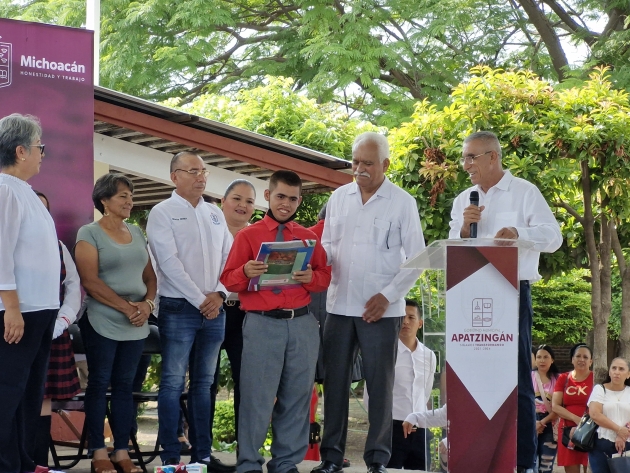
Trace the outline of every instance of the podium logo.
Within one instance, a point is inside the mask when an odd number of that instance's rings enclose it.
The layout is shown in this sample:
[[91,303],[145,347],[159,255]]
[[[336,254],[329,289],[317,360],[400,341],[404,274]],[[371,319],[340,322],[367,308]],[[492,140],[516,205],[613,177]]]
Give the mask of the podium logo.
[[12,78],[11,69],[12,47],[11,43],[0,42],[0,87],[6,87],[11,85]]
[[489,298],[475,298],[472,302],[472,327],[491,327],[493,324],[493,299]]

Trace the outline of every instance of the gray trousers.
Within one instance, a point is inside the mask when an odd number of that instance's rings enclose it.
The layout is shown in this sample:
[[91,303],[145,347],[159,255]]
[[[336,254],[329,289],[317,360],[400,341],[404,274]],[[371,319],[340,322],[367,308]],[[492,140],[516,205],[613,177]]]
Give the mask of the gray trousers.
[[308,447],[309,429],[309,410],[319,346],[319,334],[318,323],[311,313],[289,320],[280,320],[248,312],[243,323],[243,346],[240,383],[241,393],[238,435],[239,453],[237,467],[238,473],[244,473],[251,470],[261,470],[265,460],[258,450],[263,446],[271,419],[273,438],[271,449],[272,458],[267,465],[268,473],[285,473],[303,461]]
[[360,317],[354,317],[332,314],[328,314],[324,330],[324,431],[320,450],[323,460],[341,465],[343,461],[347,436],[349,405],[349,393],[353,362],[360,347],[363,360],[363,370],[370,397],[368,417],[369,425],[363,459],[368,466],[373,463],[388,464],[391,454],[393,391],[397,350],[397,342],[402,321],[401,317],[383,318],[374,323],[367,323]]

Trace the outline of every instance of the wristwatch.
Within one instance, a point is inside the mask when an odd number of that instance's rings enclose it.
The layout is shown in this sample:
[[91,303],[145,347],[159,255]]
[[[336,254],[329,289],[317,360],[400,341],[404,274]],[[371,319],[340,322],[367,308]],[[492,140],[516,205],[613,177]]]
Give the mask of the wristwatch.
[[224,292],[220,291],[218,291],[216,292],[220,295],[224,302],[226,301],[227,297],[227,296]]

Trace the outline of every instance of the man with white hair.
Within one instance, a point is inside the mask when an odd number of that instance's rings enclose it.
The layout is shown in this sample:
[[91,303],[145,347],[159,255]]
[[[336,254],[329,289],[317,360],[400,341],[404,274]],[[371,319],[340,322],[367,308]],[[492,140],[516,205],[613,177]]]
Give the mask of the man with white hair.
[[362,353],[365,379],[370,393],[369,427],[364,456],[369,473],[383,473],[391,455],[393,390],[398,337],[405,305],[404,298],[421,271],[399,268],[404,261],[422,250],[425,246],[416,203],[412,196],[389,181],[385,175],[389,165],[389,146],[385,136],[369,131],[360,135],[354,140],[352,165],[355,181],[336,190],[328,202],[322,242],[332,268],[332,278],[327,297],[327,317],[324,330],[324,433],[321,446],[322,462],[312,473],[333,473],[341,470],[344,457],[348,423],[349,392],[353,362],[359,349]]

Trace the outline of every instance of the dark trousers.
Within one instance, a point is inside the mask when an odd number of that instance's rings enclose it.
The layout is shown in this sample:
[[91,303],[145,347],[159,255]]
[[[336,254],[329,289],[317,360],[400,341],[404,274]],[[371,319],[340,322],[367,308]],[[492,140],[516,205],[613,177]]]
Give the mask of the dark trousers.
[[109,418],[114,439],[114,451],[128,449],[130,434],[135,416],[135,412],[132,392],[134,379],[144,346],[145,339],[125,341],[112,340],[97,333],[89,322],[88,313],[79,320],[79,325],[86,353],[86,357],[89,369],[88,380],[85,397],[85,420],[89,434],[88,443],[88,450],[90,454],[94,451],[105,448],[104,435],[104,423],[107,405],[106,392],[111,385],[110,414]]
[[343,461],[347,436],[349,404],[349,391],[351,383],[353,363],[360,348],[363,359],[363,369],[370,400],[368,417],[369,425],[364,454],[364,460],[367,465],[374,463],[388,464],[391,455],[393,390],[398,337],[401,326],[402,317],[384,318],[369,324],[360,317],[354,317],[332,314],[327,315],[324,333],[324,430],[321,447],[322,459],[340,465]]
[[[32,430],[37,427],[40,416],[52,336],[57,309],[22,313],[25,325],[24,335],[18,344],[9,344],[5,342],[4,337],[0,338],[0,473],[17,473],[34,471],[35,467],[32,457],[35,446],[35,434]],[[0,311],[0,320],[2,320],[2,332],[4,332],[4,311]]]
[[[221,348],[225,350],[229,359],[231,368],[231,375],[234,386],[235,437],[238,438],[238,429],[240,394],[240,382],[241,362],[243,346],[243,333],[242,329],[245,313],[240,308],[240,301],[233,305],[224,304],[226,314],[225,335]],[[213,383],[211,389],[211,411],[210,426],[211,442],[213,439],[212,430],[214,418],[216,399],[218,389],[220,374],[220,358],[219,356]]]
[[518,358],[518,386],[517,451],[517,467],[534,468],[537,454],[537,439],[534,394],[533,385],[531,379],[531,369],[532,331],[533,311],[531,299],[531,290],[529,281],[520,281],[519,333]]
[[[618,453],[614,443],[607,439],[600,438],[596,436],[596,439],[594,449],[588,453],[590,467],[593,473],[610,473],[610,469],[608,463],[608,459],[612,457],[612,455]],[[630,450],[630,442],[626,442],[626,451]]]
[[428,470],[427,459],[431,457],[428,449],[429,445],[429,441],[432,436],[430,431],[423,428],[419,428],[410,434],[405,439],[402,426],[402,421],[394,420],[393,422],[391,458],[386,466],[393,469],[420,470]]

